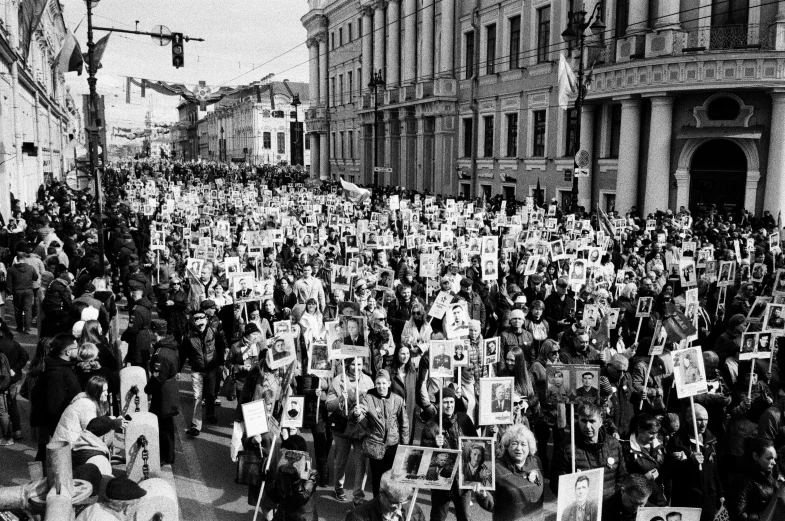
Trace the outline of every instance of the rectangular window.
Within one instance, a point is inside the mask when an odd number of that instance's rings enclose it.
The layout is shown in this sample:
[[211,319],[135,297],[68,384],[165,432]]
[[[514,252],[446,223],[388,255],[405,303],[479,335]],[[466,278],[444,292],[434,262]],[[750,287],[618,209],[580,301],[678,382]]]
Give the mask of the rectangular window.
[[518,122],[518,113],[506,114],[506,123],[507,127],[506,132],[507,137],[506,156],[509,157],[517,157]]
[[354,158],[354,142],[353,131],[349,130],[351,131],[348,131],[348,157],[352,159]]
[[515,194],[515,190],[516,192],[515,186],[503,186],[504,196],[505,200],[509,201],[513,201],[516,199]]
[[470,31],[465,34],[465,48],[466,52],[465,57],[465,79],[470,79],[474,72],[474,31]]
[[492,24],[486,27],[487,46],[486,51],[486,74],[495,74],[496,46],[496,24]]
[[277,149],[279,154],[284,154],[285,152],[285,133],[280,132],[278,133],[277,134]]
[[550,26],[551,18],[551,11],[550,6],[546,6],[537,10],[537,61],[540,63],[547,61],[549,57]]
[[563,181],[571,183],[572,181],[572,170],[566,168],[563,172]]
[[609,158],[619,158],[620,136],[621,130],[622,108],[621,104],[611,105],[610,124],[610,135]]
[[310,134],[305,134],[304,139],[304,149],[306,150],[310,150]]
[[343,44],[343,28],[339,28],[339,46],[342,46]]
[[339,149],[338,153],[338,157],[342,159],[344,158],[343,152],[344,146],[343,147],[344,139],[344,133],[343,131],[339,131],[338,135],[339,135],[338,143]]
[[331,34],[331,48],[334,49],[335,49],[335,34],[333,31]]
[[472,153],[473,135],[473,122],[472,118],[463,119],[463,157],[471,157]]
[[362,18],[358,18],[357,26],[358,28],[358,37],[362,37],[363,35],[363,31]]
[[343,76],[342,74],[338,76],[339,96],[339,105],[343,105],[345,101],[344,98],[343,79]]
[[336,104],[336,96],[337,92],[336,87],[336,78],[332,76],[331,81],[331,88],[330,97],[332,101],[331,105],[335,106]]
[[576,108],[568,108],[566,114],[565,150],[564,156],[570,156],[574,155],[579,147],[579,143],[573,143],[576,136],[577,126],[577,117],[578,113]]
[[520,40],[520,32],[521,16],[516,16],[511,18],[510,19],[510,31],[509,54],[509,66],[510,70],[519,68]]
[[269,132],[264,132],[263,135],[263,148],[266,149],[271,149],[271,133]]
[[493,157],[494,133],[494,116],[484,116],[483,119],[484,128],[483,143],[483,157]]
[[626,36],[627,24],[628,20],[629,0],[616,0],[615,33],[616,38],[621,38]]
[[352,29],[352,22],[348,23],[348,30],[347,34],[348,42],[349,44],[351,42],[353,38]]
[[333,138],[331,139],[332,145],[332,150],[331,157],[333,158],[337,157],[336,152],[336,134],[337,133],[333,132],[331,137]]
[[532,157],[545,157],[546,118],[546,110],[538,110],[533,112],[533,146]]
[[353,73],[354,72],[351,71],[347,72],[347,81],[348,83],[347,88],[349,95],[349,103],[353,103]]

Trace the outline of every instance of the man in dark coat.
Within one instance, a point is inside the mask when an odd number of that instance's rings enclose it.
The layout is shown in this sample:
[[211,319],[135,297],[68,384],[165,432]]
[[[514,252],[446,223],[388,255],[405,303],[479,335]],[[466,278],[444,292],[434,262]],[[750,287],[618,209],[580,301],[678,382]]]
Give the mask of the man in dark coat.
[[25,262],[28,254],[20,249],[17,255],[17,262],[12,265],[8,270],[7,280],[8,290],[13,298],[13,302],[16,319],[17,329],[18,331],[26,334],[30,332],[33,315],[33,305],[35,300],[34,293],[34,284],[39,278],[38,274],[33,266]]
[[41,403],[37,403],[35,407],[43,407],[39,412],[45,415],[50,435],[54,433],[61,416],[73,399],[81,390],[80,384],[74,369],[77,358],[78,345],[76,340],[71,334],[59,334],[53,338],[49,357],[46,360],[44,374],[36,381],[36,387],[33,391],[34,398],[38,397],[42,398]]
[[179,365],[178,345],[173,337],[167,334],[167,322],[160,319],[154,319],[150,326],[150,331],[154,345],[154,352],[151,362],[151,377],[144,391],[152,396],[150,407],[150,411],[158,416],[160,455],[161,464],[173,464],[175,459],[175,447],[174,416],[179,414],[177,378]]
[[72,303],[72,295],[70,287],[72,275],[63,264],[59,264],[55,269],[54,275],[55,279],[49,284],[42,302],[42,309],[44,316],[40,333],[41,337],[50,337],[62,332],[63,333],[70,331],[70,311]]
[[152,346],[149,329],[152,317],[152,303],[144,297],[141,288],[136,288],[131,292],[133,305],[130,324],[123,336],[129,347],[125,362],[129,363],[134,366],[138,366],[143,367],[148,373]]
[[204,398],[208,423],[218,423],[214,413],[215,405],[215,381],[217,377],[217,372],[224,362],[224,353],[227,347],[224,337],[208,324],[208,318],[204,311],[198,310],[193,313],[194,328],[184,340],[182,348],[181,367],[187,358],[190,362],[192,373],[192,383],[195,401],[191,427],[185,431],[189,436],[199,436],[202,426],[202,398]]

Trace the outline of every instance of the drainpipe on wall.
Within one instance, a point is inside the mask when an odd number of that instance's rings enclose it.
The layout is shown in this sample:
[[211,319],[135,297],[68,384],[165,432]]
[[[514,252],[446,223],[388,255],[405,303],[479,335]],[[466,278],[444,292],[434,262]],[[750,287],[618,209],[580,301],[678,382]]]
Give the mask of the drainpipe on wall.
[[473,66],[474,70],[472,75],[471,94],[472,126],[471,169],[473,192],[475,198],[479,196],[479,188],[477,167],[479,129],[479,108],[477,98],[477,94],[479,86],[479,69],[480,51],[479,44],[480,29],[479,18],[480,0],[476,0],[472,13],[472,23],[474,43],[474,53]]

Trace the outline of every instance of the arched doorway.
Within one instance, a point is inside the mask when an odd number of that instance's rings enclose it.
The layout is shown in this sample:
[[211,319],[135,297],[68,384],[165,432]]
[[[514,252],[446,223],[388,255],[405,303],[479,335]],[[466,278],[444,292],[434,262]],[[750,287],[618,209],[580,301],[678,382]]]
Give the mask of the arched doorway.
[[695,151],[690,166],[690,190],[689,207],[692,212],[703,212],[709,210],[712,204],[720,211],[732,212],[744,208],[748,164],[744,150],[734,142],[726,139],[715,139],[704,143]]

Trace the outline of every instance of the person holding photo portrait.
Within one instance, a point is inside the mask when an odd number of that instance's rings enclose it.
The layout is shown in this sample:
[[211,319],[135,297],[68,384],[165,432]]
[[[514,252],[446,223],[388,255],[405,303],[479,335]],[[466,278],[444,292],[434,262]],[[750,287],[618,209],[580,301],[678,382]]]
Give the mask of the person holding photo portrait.
[[495,466],[496,478],[495,490],[480,490],[477,486],[474,492],[474,497],[479,506],[492,514],[492,521],[517,521],[521,519],[533,519],[542,514],[545,481],[537,452],[537,445],[533,433],[523,425],[512,425],[501,437],[500,448]]
[[501,356],[505,356],[515,346],[519,347],[523,350],[527,364],[531,365],[534,360],[534,352],[532,347],[534,339],[533,335],[528,331],[524,329],[525,317],[524,311],[520,309],[513,309],[510,314],[510,326],[501,332],[500,336],[501,346]]

